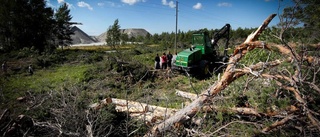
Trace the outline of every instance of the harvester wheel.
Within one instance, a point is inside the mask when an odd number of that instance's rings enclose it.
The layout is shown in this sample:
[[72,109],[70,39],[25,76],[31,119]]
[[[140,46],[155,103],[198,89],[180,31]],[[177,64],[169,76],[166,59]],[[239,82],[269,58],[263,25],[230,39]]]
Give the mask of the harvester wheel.
[[209,66],[210,65],[206,64],[203,71],[204,75],[208,75],[209,73]]
[[200,66],[201,74],[204,76],[208,76],[209,74],[209,70],[210,72],[209,67],[209,62],[205,60],[204,60],[200,62]]

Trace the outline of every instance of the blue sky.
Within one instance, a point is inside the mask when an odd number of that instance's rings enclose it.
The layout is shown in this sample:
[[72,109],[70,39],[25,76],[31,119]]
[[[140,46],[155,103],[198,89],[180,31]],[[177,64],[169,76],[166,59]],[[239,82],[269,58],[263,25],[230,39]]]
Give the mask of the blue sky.
[[[160,34],[163,32],[175,32],[176,4],[176,0],[47,0],[47,5],[56,9],[63,3],[67,3],[71,12],[73,22],[80,22],[84,25],[79,25],[78,27],[88,34],[96,36],[99,35],[107,30],[109,26],[113,25],[114,22],[117,18],[122,29],[129,28],[144,28],[152,34],[156,33]],[[244,28],[259,27],[265,18],[274,13],[279,13],[279,0],[178,0],[178,27],[181,31],[196,30],[204,28],[211,29],[220,28],[227,23],[231,24],[233,30],[239,27]],[[283,0],[285,1],[280,3],[280,9],[290,5],[290,0]],[[279,21],[278,15],[269,25],[270,26],[276,25]]]

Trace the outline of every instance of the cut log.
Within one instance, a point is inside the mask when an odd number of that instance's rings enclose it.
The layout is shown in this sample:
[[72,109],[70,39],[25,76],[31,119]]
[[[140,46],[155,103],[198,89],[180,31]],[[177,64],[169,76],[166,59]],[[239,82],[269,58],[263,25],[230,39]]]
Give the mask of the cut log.
[[[196,94],[183,91],[179,90],[176,89],[176,95],[178,95],[178,96],[186,98],[191,100],[192,101],[196,99],[197,99],[197,95]],[[228,99],[232,97],[226,97],[216,96],[211,100],[217,100]],[[190,103],[185,103],[188,104]]]
[[198,98],[197,95],[192,93],[186,92],[179,90],[176,89],[176,95],[189,99],[192,101]]
[[195,100],[189,105],[179,111],[175,113],[175,115],[167,119],[163,122],[153,127],[145,136],[158,136],[162,133],[172,128],[175,123],[183,123],[189,120],[202,108],[203,104],[210,100],[210,98],[214,97],[215,96],[229,85],[229,84],[242,75],[240,75],[234,76],[235,72],[233,71],[237,62],[250,50],[252,50],[256,45],[254,44],[265,44],[263,43],[254,43],[255,40],[259,37],[262,32],[276,15],[277,14],[271,14],[263,23],[253,34],[249,35],[247,39],[241,46],[238,47],[237,46],[233,56],[231,56],[229,60],[228,65],[225,72],[220,80],[217,84],[202,92],[202,94]]
[[99,109],[104,106],[112,103],[116,105],[116,107],[115,109],[119,112],[128,112],[130,116],[145,120],[150,122],[154,123],[160,120],[162,120],[171,116],[177,111],[179,111],[177,109],[173,109],[162,107],[151,105],[144,103],[132,101],[128,101],[123,99],[109,98],[99,101],[101,102],[99,103],[95,103],[89,106],[90,108],[95,109]]
[[[167,108],[167,111],[156,110],[158,111],[156,112],[152,112],[138,111],[136,108],[133,112],[132,109],[130,109],[128,110],[126,106],[116,106],[116,110],[119,112],[128,112],[130,116],[131,117],[132,117],[143,120],[144,121],[151,123],[151,124],[158,123],[171,116],[174,114],[175,110]],[[159,106],[158,108],[160,108]]]
[[231,112],[241,114],[248,115],[252,115],[256,116],[261,117],[261,116],[256,109],[252,108],[240,107],[224,108],[220,108],[215,106],[205,106],[204,108],[203,106],[203,111],[207,112],[210,111],[210,112],[213,111],[227,112]]

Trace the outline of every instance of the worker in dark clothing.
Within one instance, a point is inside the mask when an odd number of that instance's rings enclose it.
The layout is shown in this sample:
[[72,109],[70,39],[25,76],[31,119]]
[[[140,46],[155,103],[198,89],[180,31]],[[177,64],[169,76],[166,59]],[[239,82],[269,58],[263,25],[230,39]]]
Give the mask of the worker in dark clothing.
[[5,60],[2,65],[2,69],[3,73],[6,73],[7,71],[7,64]]
[[155,58],[155,69],[160,69],[160,58],[158,53]]
[[169,69],[171,69],[172,63],[171,65],[173,56],[170,52],[170,50],[167,55],[167,64]]

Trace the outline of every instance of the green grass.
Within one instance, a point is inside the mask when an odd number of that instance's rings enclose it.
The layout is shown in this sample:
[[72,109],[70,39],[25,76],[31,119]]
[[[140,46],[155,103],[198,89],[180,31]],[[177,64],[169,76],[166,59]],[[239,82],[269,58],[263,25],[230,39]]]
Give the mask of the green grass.
[[[26,73],[17,74],[7,78],[7,80],[4,80],[3,89],[4,87],[4,92],[8,92],[23,93],[23,91],[31,91],[35,93],[39,93],[39,92],[58,89],[63,86],[67,83],[71,83],[74,84],[82,82],[85,78],[84,72],[93,67],[93,65],[89,65],[87,64],[85,65],[63,65],[55,68],[36,70],[35,71],[33,75],[30,75]],[[17,96],[11,96],[11,94],[7,94],[10,98],[14,97],[15,98]]]

